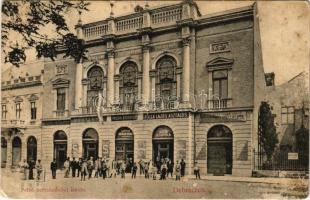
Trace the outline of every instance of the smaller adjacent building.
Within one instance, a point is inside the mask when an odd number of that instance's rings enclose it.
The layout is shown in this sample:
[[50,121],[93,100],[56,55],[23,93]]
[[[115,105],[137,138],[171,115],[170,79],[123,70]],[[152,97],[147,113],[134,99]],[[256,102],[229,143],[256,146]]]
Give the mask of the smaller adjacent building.
[[[272,112],[275,117],[275,124],[278,136],[279,142],[275,154],[284,155],[279,159],[285,162],[285,159],[289,164],[289,159],[288,152],[292,156],[294,156],[290,153],[299,153],[299,156],[291,159],[302,160],[301,156],[304,157],[308,157],[308,152],[307,147],[305,143],[302,151],[298,139],[300,137],[305,137],[305,139],[309,141],[309,135],[299,136],[299,132],[308,132],[309,128],[309,74],[305,72],[302,72],[292,78],[288,81],[275,87],[274,82],[275,75],[272,73],[265,74],[266,82],[268,86],[266,90],[266,95],[265,100],[270,104],[272,108]],[[288,169],[289,166],[283,166],[283,170]],[[297,164],[295,168],[296,170],[301,167]],[[290,166],[290,170],[294,170],[294,166]],[[307,154],[307,155],[300,155],[302,154]]]
[[28,63],[19,68],[12,67],[3,72],[2,71],[1,96],[1,142],[1,167],[16,167],[22,159],[35,160],[41,156],[41,136],[42,100],[43,84],[42,86],[43,66],[43,62],[37,61],[39,62]]

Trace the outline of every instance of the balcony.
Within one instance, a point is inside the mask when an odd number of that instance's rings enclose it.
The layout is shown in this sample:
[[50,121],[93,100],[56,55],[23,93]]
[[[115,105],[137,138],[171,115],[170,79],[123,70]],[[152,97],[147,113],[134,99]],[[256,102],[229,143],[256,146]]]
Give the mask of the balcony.
[[88,41],[99,39],[103,36],[112,34],[116,35],[120,35],[130,33],[134,33],[138,31],[142,28],[155,28],[173,25],[177,25],[177,21],[181,20],[184,18],[195,18],[189,14],[185,16],[187,17],[182,17],[183,7],[182,9],[182,4],[177,4],[153,9],[150,9],[145,12],[136,12],[132,14],[117,17],[97,22],[86,24],[82,26],[82,31],[84,39]]
[[25,126],[25,120],[13,119],[15,120],[6,120],[2,119],[1,122],[2,127],[21,127]]
[[232,103],[231,99],[213,99],[211,100],[207,100],[207,107],[204,109],[209,110],[220,110],[225,109],[231,107],[231,101]]

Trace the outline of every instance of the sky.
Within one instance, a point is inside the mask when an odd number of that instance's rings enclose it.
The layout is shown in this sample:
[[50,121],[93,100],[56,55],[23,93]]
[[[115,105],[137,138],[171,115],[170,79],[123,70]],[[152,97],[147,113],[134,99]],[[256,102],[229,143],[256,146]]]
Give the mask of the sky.
[[[277,85],[281,84],[289,80],[296,75],[303,71],[309,72],[309,4],[305,1],[258,1],[258,11],[260,22],[260,26],[262,47],[264,68],[265,72],[274,72],[276,76],[275,80]],[[250,5],[255,1],[196,1],[202,15],[209,14]],[[109,16],[111,10],[109,1],[90,1],[89,12],[83,13],[82,18],[83,23],[88,23],[104,19]],[[135,6],[140,5],[144,7],[146,1],[141,0],[139,1],[114,1],[113,11],[115,16],[122,15],[128,13],[133,12]],[[173,4],[181,1],[160,1],[148,1],[149,7]],[[77,13],[71,13],[66,17],[71,28],[74,27],[78,19]],[[34,60],[35,56],[30,53],[28,60]]]

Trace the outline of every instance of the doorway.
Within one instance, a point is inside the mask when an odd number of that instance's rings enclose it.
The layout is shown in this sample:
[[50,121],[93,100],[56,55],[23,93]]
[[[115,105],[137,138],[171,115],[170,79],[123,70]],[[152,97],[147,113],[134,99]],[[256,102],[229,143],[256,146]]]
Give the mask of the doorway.
[[57,131],[54,135],[54,159],[56,159],[57,167],[59,169],[64,167],[64,163],[67,158],[67,136],[65,132],[63,131]]
[[156,164],[162,160],[167,158],[173,162],[174,158],[174,150],[173,152],[174,146],[174,138],[172,130],[169,127],[165,126],[160,126],[156,128],[153,134],[152,142],[153,146],[153,160],[154,162],[155,160]]
[[37,141],[35,137],[34,136],[30,136],[28,139],[27,144],[27,161],[28,163],[31,159],[32,160],[36,162],[37,158]]
[[15,137],[12,142],[12,167],[14,167],[18,166],[21,160],[21,139],[19,137]]
[[3,137],[1,137],[1,168],[5,168],[6,167],[7,157],[7,140]]
[[88,159],[91,157],[95,159],[99,158],[98,157],[98,134],[96,130],[91,128],[89,128],[84,131],[82,139],[83,143],[83,157],[84,159]]
[[134,138],[132,130],[126,127],[124,127],[119,129],[118,129],[116,133],[115,144],[115,159],[125,161],[126,163],[129,161],[133,162],[134,158]]
[[210,174],[217,175],[232,174],[232,134],[230,130],[230,129],[225,126],[221,125],[219,125],[211,128],[207,136],[207,172]]

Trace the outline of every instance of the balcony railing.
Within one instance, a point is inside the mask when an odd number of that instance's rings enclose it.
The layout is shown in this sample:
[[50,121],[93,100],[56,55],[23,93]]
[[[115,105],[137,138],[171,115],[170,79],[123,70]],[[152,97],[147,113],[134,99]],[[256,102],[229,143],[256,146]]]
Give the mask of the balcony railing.
[[81,107],[81,114],[97,114],[97,108],[95,107],[88,106],[84,107]]
[[54,112],[54,117],[58,118],[67,117],[68,117],[68,110],[57,110],[55,111]]
[[[129,32],[135,32],[139,29],[143,27],[144,24],[147,24],[147,26],[156,27],[170,25],[177,22],[177,21],[182,19],[182,5],[178,4],[179,5],[175,5],[167,7],[159,8],[147,11],[149,16],[150,17],[144,17],[144,13],[141,12],[119,17],[109,19],[114,21],[111,23],[107,20],[95,23],[89,24],[84,25],[83,29],[84,39],[87,40],[92,40],[97,39],[107,34],[123,34]],[[115,29],[113,28],[115,23]]]
[[228,101],[231,99],[215,99],[213,100],[208,100],[207,103],[207,110],[218,110],[227,108],[230,106],[227,104],[231,103]]

